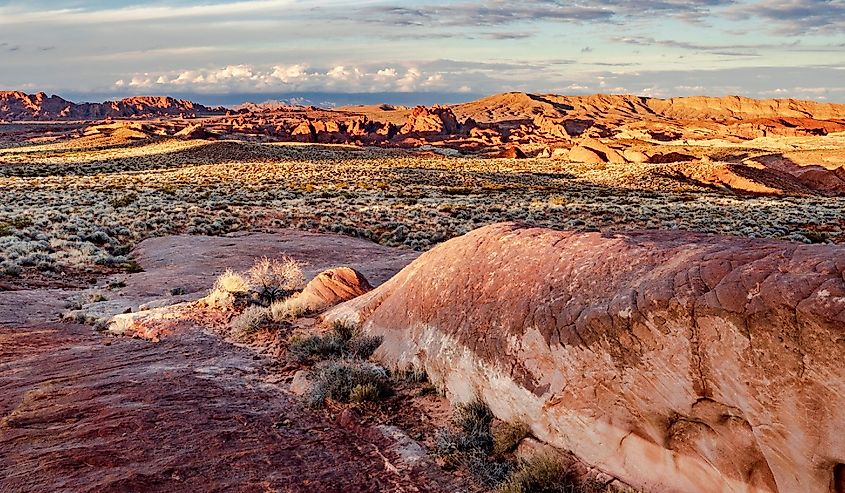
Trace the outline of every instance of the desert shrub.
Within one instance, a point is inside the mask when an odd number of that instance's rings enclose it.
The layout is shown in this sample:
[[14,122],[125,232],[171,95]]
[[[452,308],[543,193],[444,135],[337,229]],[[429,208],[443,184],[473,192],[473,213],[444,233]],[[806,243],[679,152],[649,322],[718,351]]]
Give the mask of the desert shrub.
[[378,347],[383,343],[383,336],[372,336],[359,334],[348,341],[347,348],[347,356],[364,360],[369,359]]
[[249,306],[241,314],[237,316],[230,322],[231,334],[237,340],[241,340],[257,332],[271,320],[268,308],[257,306]]
[[344,323],[335,322],[327,332],[323,334],[304,337],[296,336],[289,342],[288,353],[292,358],[300,362],[338,358],[347,358],[365,360],[369,358],[382,342],[382,337],[362,335],[358,327]]
[[378,400],[379,396],[379,391],[378,387],[371,383],[361,384],[356,386],[350,391],[349,400],[352,402],[359,403]]
[[545,455],[538,455],[521,461],[505,483],[498,489],[498,493],[597,493],[605,489],[600,485],[581,481],[575,473],[554,457]]
[[0,273],[5,275],[15,277],[19,276],[21,272],[21,268],[18,264],[13,261],[7,261],[0,262]]
[[270,305],[271,313],[273,320],[279,322],[286,320],[294,319],[302,317],[314,312],[319,308],[310,304],[300,296],[295,295],[285,299],[276,301]]
[[499,426],[495,427],[493,431],[493,450],[494,454],[503,454],[513,451],[523,439],[529,436],[531,432],[530,427],[524,422],[519,421],[514,423],[503,423]]
[[108,299],[101,293],[97,292],[94,293],[91,293],[88,297],[88,302],[91,303],[95,303],[105,301]]
[[493,448],[493,437],[491,429],[493,415],[488,406],[481,399],[477,399],[465,404],[458,406],[453,420],[464,439],[463,448],[472,448],[482,450],[488,454],[492,452]]
[[222,309],[229,309],[234,307],[237,298],[242,298],[250,292],[250,284],[242,275],[227,269],[226,271],[217,278],[212,288],[206,298],[206,302],[212,307]]
[[138,195],[134,192],[130,192],[115,197],[110,200],[110,205],[115,208],[120,208],[128,206],[134,202],[138,199]]
[[120,265],[126,272],[131,273],[136,273],[143,272],[143,268],[137,262],[133,260],[128,261],[124,262]]
[[464,467],[476,481],[488,488],[492,488],[502,483],[511,474],[512,462],[491,456],[494,451],[494,439],[491,427],[493,416],[488,406],[479,398],[468,403],[458,406],[453,417],[453,429],[446,428],[438,430],[435,436],[435,454],[445,460],[447,465],[454,468]]
[[350,402],[354,398],[359,400],[376,400],[388,396],[392,393],[392,387],[385,369],[372,363],[360,361],[326,361],[318,364],[312,369],[309,378],[312,382],[312,387],[306,396],[308,404],[315,407],[322,406],[327,399],[343,402]]
[[333,334],[327,332],[327,334],[307,336],[308,337],[295,336],[289,341],[288,350],[288,355],[296,361],[302,362],[340,357],[342,355],[345,342],[339,339]]
[[331,323],[330,332],[334,334],[339,338],[345,341],[349,341],[360,333],[360,329],[357,325],[341,320],[336,320]]
[[285,256],[279,259],[271,259],[264,257],[256,262],[247,274],[250,281],[258,290],[260,297],[269,305],[276,301],[290,296],[305,283],[305,280],[301,264],[292,258]]
[[811,243],[815,244],[820,243],[825,243],[829,240],[829,236],[827,233],[819,231],[806,231],[802,233],[807,239]]

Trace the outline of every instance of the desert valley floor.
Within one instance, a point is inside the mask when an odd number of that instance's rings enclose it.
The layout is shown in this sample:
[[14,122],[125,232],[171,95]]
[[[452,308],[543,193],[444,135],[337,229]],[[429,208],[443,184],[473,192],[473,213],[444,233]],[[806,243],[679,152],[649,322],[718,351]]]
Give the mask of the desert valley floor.
[[[779,119],[760,111],[747,123],[732,106],[727,118],[706,104],[678,121],[681,104],[640,101],[617,114],[594,105],[625,106],[619,101],[560,101],[512,94],[446,109],[349,108],[335,112],[307,109],[107,121],[63,120],[34,113],[0,124],[0,491],[576,491],[845,491],[845,446],[842,442],[845,336],[845,111],[805,105]],[[552,477],[561,487],[542,490]]]

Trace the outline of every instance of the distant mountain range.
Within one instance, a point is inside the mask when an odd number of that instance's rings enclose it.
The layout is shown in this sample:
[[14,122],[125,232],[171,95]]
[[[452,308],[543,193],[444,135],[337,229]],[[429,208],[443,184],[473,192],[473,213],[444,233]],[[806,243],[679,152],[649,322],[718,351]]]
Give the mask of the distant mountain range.
[[[569,126],[584,124],[614,127],[627,123],[652,122],[683,124],[685,120],[719,123],[765,119],[810,119],[816,121],[835,121],[840,125],[845,119],[845,105],[788,99],[773,99],[759,100],[742,97],[685,97],[662,99],[625,95],[564,96],[549,94],[540,95],[515,92],[496,95],[449,106],[460,119],[469,119],[482,124],[503,124],[550,119],[566,119]],[[58,96],[49,96],[43,92],[28,94],[18,91],[1,91],[0,96],[0,121],[25,121],[129,119],[148,119],[182,117],[191,118],[221,115],[229,113],[270,112],[315,106],[330,107],[302,97],[243,104],[226,108],[222,106],[210,107],[187,100],[163,96],[140,96],[99,103],[75,103]],[[374,121],[404,121],[412,109],[404,106],[371,105],[338,107],[342,111],[368,114]],[[780,121],[775,126],[803,127],[806,122]]]
[[185,100],[176,99],[169,97],[133,97],[99,103],[75,103],[58,96],[48,96],[44,93],[28,94],[17,91],[1,91],[0,96],[0,119],[8,121],[33,120],[95,120],[111,118],[131,118],[182,117],[193,117],[226,114],[226,109],[222,107],[213,108]]

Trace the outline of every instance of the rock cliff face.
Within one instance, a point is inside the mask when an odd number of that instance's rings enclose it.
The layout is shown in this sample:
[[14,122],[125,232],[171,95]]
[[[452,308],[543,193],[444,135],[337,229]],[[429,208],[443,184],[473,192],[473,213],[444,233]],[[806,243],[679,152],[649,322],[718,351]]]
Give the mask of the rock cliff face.
[[376,357],[396,366],[425,368],[434,382],[444,387],[452,400],[465,401],[479,394],[501,419],[527,421],[536,437],[573,452],[586,461],[646,491],[716,492],[835,491],[845,478],[845,414],[845,248],[671,232],[615,234],[560,232],[505,223],[482,228],[430,250],[378,289],[336,307],[327,317],[361,320],[366,331],[385,337]]

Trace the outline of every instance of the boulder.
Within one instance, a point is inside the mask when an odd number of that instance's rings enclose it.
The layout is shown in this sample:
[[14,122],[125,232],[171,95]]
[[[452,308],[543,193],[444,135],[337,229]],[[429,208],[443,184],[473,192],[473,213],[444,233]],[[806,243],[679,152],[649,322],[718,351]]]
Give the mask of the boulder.
[[625,149],[622,154],[623,158],[627,161],[633,163],[644,163],[648,161],[649,157],[645,153],[631,149]]
[[580,142],[580,146],[591,150],[602,156],[605,162],[614,163],[625,163],[626,161],[624,157],[616,150],[598,140],[590,138],[586,138]]
[[450,400],[464,402],[480,396],[502,421],[526,421],[534,436],[634,486],[647,491],[716,492],[828,491],[845,476],[845,414],[845,246],[805,244],[679,232],[582,233],[556,231],[507,223],[482,228],[431,249],[376,290],[334,308],[325,318],[360,322],[365,332],[385,338],[374,357],[393,368],[425,370],[434,384],[445,389]]
[[373,290],[366,278],[356,270],[349,267],[339,267],[323,271],[310,281],[299,295],[303,299],[309,300],[324,306],[333,306],[341,302],[349,300]]
[[289,387],[290,392],[298,396],[303,396],[310,392],[312,385],[308,377],[308,371],[304,370],[298,370],[294,374]]
[[569,156],[570,150],[565,148],[556,148],[551,151],[551,158],[554,159],[565,160],[569,160]]
[[341,302],[352,299],[371,290],[371,286],[363,275],[349,267],[341,267],[327,270],[320,273],[306,285],[302,291],[287,299],[279,306],[273,305],[274,316],[284,317],[289,316],[299,317],[304,314],[321,312]]
[[571,149],[566,156],[569,161],[574,162],[597,164],[602,164],[607,162],[605,158],[599,153],[589,148],[578,145]]
[[312,142],[316,140],[316,132],[315,128],[311,122],[306,120],[301,122],[292,130],[291,134],[291,138],[296,141],[307,142]]

